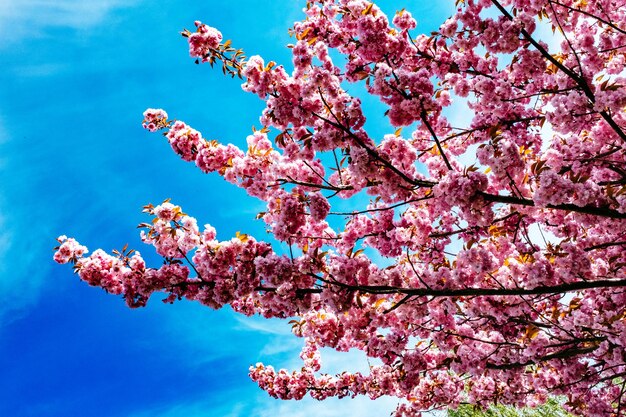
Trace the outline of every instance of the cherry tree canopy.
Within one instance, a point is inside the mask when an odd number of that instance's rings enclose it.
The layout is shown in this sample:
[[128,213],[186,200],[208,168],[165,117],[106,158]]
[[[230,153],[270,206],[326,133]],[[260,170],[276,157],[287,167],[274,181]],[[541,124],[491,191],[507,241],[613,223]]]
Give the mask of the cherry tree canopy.
[[[425,410],[468,403],[483,406],[499,403],[521,406],[543,403],[549,395],[567,396],[566,409],[581,415],[625,415],[626,400],[626,0],[457,0],[457,12],[434,33],[421,35],[410,12],[401,9],[390,19],[367,0],[311,0],[306,3],[304,19],[292,26],[293,71],[234,48],[218,30],[196,21],[194,31],[183,31],[196,62],[220,66],[225,74],[243,78],[243,89],[267,103],[261,117],[262,128],[247,137],[247,150],[202,137],[201,133],[157,108],[144,112],[144,128],[163,132],[175,153],[204,172],[216,173],[268,205],[259,215],[275,239],[269,243],[244,234],[219,242],[211,225],[199,228],[196,220],[168,201],[144,209],[154,220],[141,225],[143,242],[154,246],[165,262],[159,267],[149,267],[137,251],[91,252],[72,238],[60,236],[55,261],[72,264],[83,281],[124,297],[129,307],[142,307],[155,292],[168,294],[165,300],[190,299],[215,309],[229,304],[237,313],[292,319],[293,333],[304,339],[301,368],[294,371],[258,364],[250,368],[250,377],[272,396],[288,399],[358,396],[398,396],[397,416],[414,416]],[[368,373],[345,372],[336,375],[322,374],[319,350],[322,346],[344,351],[355,348],[376,359]],[[384,102],[391,129],[383,138],[368,134],[360,98],[348,92],[353,85]],[[445,115],[463,111],[466,126],[454,126]],[[277,241],[289,246],[288,255],[281,254]]]

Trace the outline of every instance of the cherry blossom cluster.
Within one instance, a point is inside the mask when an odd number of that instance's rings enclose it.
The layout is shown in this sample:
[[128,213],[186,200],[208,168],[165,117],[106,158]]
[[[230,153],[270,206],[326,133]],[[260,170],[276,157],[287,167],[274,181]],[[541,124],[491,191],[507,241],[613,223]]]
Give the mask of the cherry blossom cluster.
[[[145,208],[153,222],[142,224],[142,239],[165,259],[159,268],[149,268],[137,251],[96,251],[91,254],[73,239],[62,236],[54,260],[72,264],[83,281],[124,297],[130,307],[144,306],[152,294],[164,293],[166,303],[185,298],[216,309],[229,304],[236,313],[289,319],[295,336],[303,338],[302,367],[293,371],[259,363],[250,368],[250,377],[272,396],[285,399],[388,395],[401,399],[395,416],[417,416],[423,411],[470,403],[483,408],[495,403],[536,406],[554,395],[566,398],[565,408],[578,415],[605,417],[626,416],[626,114],[626,0],[458,0],[456,12],[433,33],[423,34],[409,10],[398,11],[391,19],[368,0],[307,0],[303,20],[292,25],[292,63],[285,66],[234,50],[216,29],[196,21],[196,32],[185,31],[191,57],[210,64],[221,63],[225,73],[243,78],[242,89],[263,99],[262,126],[238,145],[205,139],[200,132],[181,121],[169,121],[165,110],[149,109],[144,113],[144,129],[161,130],[174,152],[206,173],[215,173],[266,204],[259,216],[272,234],[273,242],[263,242],[243,233],[222,242],[211,225],[199,229],[197,221],[169,201]],[[334,375],[324,372],[321,348],[346,352],[355,348],[374,360],[368,373],[344,372]],[[364,91],[386,105],[389,133],[376,137],[368,132],[362,100],[349,91]],[[285,254],[274,241],[290,248]]]
[[62,264],[67,263],[71,261],[75,261],[84,254],[88,251],[87,247],[80,245],[75,239],[62,235],[57,238],[57,241],[61,244],[55,248],[56,251],[54,256],[54,260],[58,263]]
[[142,125],[143,127],[151,132],[155,132],[160,129],[167,127],[169,125],[167,120],[168,116],[164,110],[160,109],[147,109],[144,113],[144,119]]
[[189,50],[190,56],[201,58],[203,62],[208,62],[212,50],[218,49],[223,38],[221,33],[216,29],[203,24],[199,21],[195,21],[196,31],[188,36]]

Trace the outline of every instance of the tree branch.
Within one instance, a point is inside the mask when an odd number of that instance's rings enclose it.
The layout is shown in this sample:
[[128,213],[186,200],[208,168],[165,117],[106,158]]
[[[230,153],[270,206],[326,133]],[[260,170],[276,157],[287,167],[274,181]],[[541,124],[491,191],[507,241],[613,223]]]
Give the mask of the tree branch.
[[[555,58],[522,27],[521,33],[527,41],[541,53],[543,57],[549,61],[570,78],[579,86],[592,104],[595,104],[595,97],[589,86],[584,79],[576,74],[569,68],[564,65]],[[617,134],[622,141],[626,142],[626,134],[610,115],[605,111],[598,112],[601,116]],[[512,21],[514,20],[513,16],[500,4],[498,0],[491,0],[492,2],[505,17]]]
[[[564,204],[554,205],[550,204],[545,207],[547,208],[582,213],[617,219],[626,219],[626,213],[622,213],[606,207],[580,206],[572,204]],[[491,202],[535,207],[535,203],[533,200],[510,196],[489,194],[484,192],[478,192],[477,194],[486,200]]]
[[[336,286],[346,290],[357,291],[362,293],[379,294],[401,294],[415,296],[446,297],[481,296],[513,296],[558,294],[596,288],[605,288],[626,287],[626,279],[612,280],[579,281],[551,286],[540,286],[532,288],[461,288],[457,289],[451,288],[438,289],[428,288],[409,288],[386,286],[351,285],[335,281],[330,281],[311,273],[312,277],[325,282],[329,286]],[[306,293],[321,293],[323,288],[306,288],[297,290]],[[257,291],[276,291],[275,287],[261,287],[257,287]]]

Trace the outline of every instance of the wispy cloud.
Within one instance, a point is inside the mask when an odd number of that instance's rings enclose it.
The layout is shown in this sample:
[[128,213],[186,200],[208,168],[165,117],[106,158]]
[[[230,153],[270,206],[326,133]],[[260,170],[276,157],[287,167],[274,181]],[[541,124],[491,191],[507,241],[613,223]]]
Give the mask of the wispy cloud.
[[[398,400],[394,398],[384,397],[374,400],[364,397],[338,399],[332,398],[320,402],[309,397],[299,401],[285,401],[273,399],[264,393],[248,395],[245,400],[241,402],[241,392],[238,396],[227,392],[220,395],[220,401],[210,400],[188,403],[182,403],[143,411],[127,417],[210,417],[218,415],[228,417],[342,417],[348,415],[356,415],[360,417],[380,417],[389,416],[398,404]],[[228,398],[233,398],[232,403]]]
[[[32,272],[34,254],[30,250],[27,239],[19,242],[15,239],[19,229],[28,230],[28,227],[24,227],[19,216],[15,216],[16,211],[20,211],[11,200],[13,193],[8,179],[11,175],[9,162],[5,156],[1,156],[0,161],[0,290],[2,302],[0,306],[0,323],[7,324],[8,312],[14,313],[34,301],[36,290],[41,282],[40,276],[34,275],[26,279],[28,272]],[[10,140],[4,117],[0,113],[0,156],[7,155],[7,146]],[[12,314],[11,319],[17,319],[18,315]]]
[[245,406],[240,403],[224,404],[222,397],[221,405],[212,400],[187,403],[183,402],[173,405],[160,407],[131,414],[126,417],[210,417],[218,415],[225,417],[238,417],[246,415],[243,411]]
[[[2,215],[0,215],[0,271],[0,275],[4,276],[7,268],[6,269],[7,262],[4,261],[7,260],[10,246],[10,234],[7,229],[7,223],[5,217]],[[6,207],[6,204],[0,200],[0,207]]]
[[308,397],[300,401],[287,401],[281,402],[275,401],[271,402],[267,401],[259,402],[249,415],[255,417],[308,417],[312,416],[321,417],[339,417],[349,415],[354,415],[362,417],[380,417],[389,416],[396,406],[399,400],[393,398],[385,397],[374,400],[364,397],[337,399],[328,399],[321,402]]
[[3,46],[5,47],[25,37],[40,37],[45,36],[48,30],[57,27],[62,27],[80,30],[88,29],[100,24],[104,23],[113,9],[132,6],[137,0],[105,0],[93,1],[71,0],[22,0],[18,1],[6,1],[0,2],[0,34],[3,38]]
[[291,335],[289,328],[283,321],[276,319],[265,319],[257,316],[249,317],[239,315],[235,317],[238,324],[238,330],[245,330],[276,335]]
[[251,334],[259,334],[264,335],[265,343],[259,352],[259,358],[275,357],[277,355],[293,357],[297,357],[300,350],[303,344],[303,340],[293,335],[290,329],[290,325],[283,320],[273,319],[269,320],[258,316],[248,317],[237,315],[235,318],[238,324],[234,329],[236,331],[243,331],[252,332]]
[[6,128],[4,115],[0,114],[0,145],[4,143],[8,140],[8,132]]
[[[288,324],[283,321],[241,317],[227,310],[205,314],[198,309],[186,309],[179,319],[165,324],[184,349],[178,352],[179,357],[200,359],[205,353],[205,358],[214,360],[222,354],[244,356],[252,362],[259,359],[276,368],[299,369],[303,366],[298,355],[303,341],[290,333]],[[207,398],[183,400],[177,403],[165,404],[124,417],[207,417],[216,415],[230,417],[338,417],[348,415],[358,415],[362,417],[387,417],[395,408],[399,399],[384,397],[374,401],[366,397],[337,399],[333,398],[321,402],[307,396],[302,401],[285,401],[273,399],[251,383],[242,385],[236,390],[228,389],[219,391],[219,399],[215,397],[218,392],[207,392]],[[363,352],[353,350],[349,352],[338,352],[325,347],[322,351],[323,372],[332,374],[344,371],[368,373],[369,363]],[[218,320],[213,320],[217,327],[205,322],[204,329],[200,324],[203,317],[208,320],[212,316]],[[192,354],[188,351],[192,346],[200,350]],[[246,369],[234,369],[229,371],[246,373]]]
[[[38,89],[34,94],[26,89],[31,85],[23,82],[26,78],[46,78],[65,71],[72,66],[65,62],[47,62],[35,59],[28,48],[30,42],[37,39],[59,40],[61,36],[72,36],[79,40],[84,39],[83,34],[89,31],[100,31],[112,16],[114,10],[133,6],[141,0],[107,0],[93,1],[71,0],[23,0],[19,1],[0,1],[0,35],[3,39],[0,50],[11,48],[11,54],[27,52],[30,58],[16,59],[3,68],[2,76],[19,81],[6,90],[0,99],[0,214],[0,289],[3,301],[0,307],[0,322],[6,325],[8,318],[15,319],[20,316],[16,312],[23,311],[38,299],[46,275],[52,266],[50,250],[54,243],[52,231],[55,222],[61,217],[60,212],[46,208],[40,199],[45,197],[41,193],[34,193],[50,174],[43,173],[45,163],[34,163],[49,160],[50,146],[26,146],[35,129],[27,128],[19,124],[20,117],[15,119],[14,103],[8,98],[16,88],[23,89],[23,97],[43,97],[49,92]],[[37,118],[30,121],[33,125],[46,122],[44,112],[39,112]],[[49,105],[39,107],[49,111],[54,105],[51,100]]]
[[[211,312],[201,307],[183,308],[182,314],[165,322],[166,328],[180,344],[179,356],[187,358],[185,366],[201,368],[206,365],[206,361],[228,356],[241,358],[242,362],[252,363],[261,361],[278,369],[298,370],[303,366],[299,354],[303,341],[291,333],[289,324],[284,320],[269,320],[258,317],[243,317],[227,309]],[[130,417],[154,416],[159,417],[200,417],[217,415],[233,417],[339,417],[348,413],[366,417],[388,416],[398,403],[397,398],[383,398],[373,401],[365,397],[353,399],[332,399],[322,402],[307,397],[301,401],[281,401],[270,398],[266,393],[258,391],[254,384],[241,386],[241,390],[220,392],[220,403],[210,399],[194,400],[173,404],[164,404],[155,409],[148,410]],[[343,371],[369,373],[369,366],[381,363],[377,360],[368,360],[362,351],[338,352],[328,347],[321,350],[322,358],[322,372],[335,374]],[[248,369],[236,367],[228,372],[246,373]]]
[[[192,303],[185,302],[178,305],[177,315],[168,314],[163,324],[166,332],[170,334],[178,349],[185,350],[186,366],[200,369],[216,359],[237,357],[239,362],[232,371],[246,375],[247,367],[259,361],[264,361],[277,366],[288,366],[292,358],[299,359],[298,355],[304,341],[292,334],[288,323],[284,320],[269,320],[258,317],[244,317],[227,308],[216,311],[212,311],[205,307]],[[297,367],[302,367],[301,361]]]

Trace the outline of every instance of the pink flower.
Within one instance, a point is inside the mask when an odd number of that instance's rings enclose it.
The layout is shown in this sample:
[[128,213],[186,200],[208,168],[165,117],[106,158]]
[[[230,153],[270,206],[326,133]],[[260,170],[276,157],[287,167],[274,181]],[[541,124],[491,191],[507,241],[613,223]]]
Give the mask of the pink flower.
[[174,220],[179,216],[181,212],[180,207],[168,202],[165,202],[160,205],[156,206],[153,211],[156,216],[160,219],[167,222]]
[[164,110],[160,109],[154,109],[148,108],[143,114],[144,118],[142,126],[149,131],[154,132],[158,130],[168,126],[168,120],[167,122],[168,115]]
[[212,50],[217,49],[222,40],[222,34],[216,29],[208,26],[196,20],[195,24],[197,31],[188,36],[189,52],[191,57],[195,57],[202,58],[202,60],[207,60]]
[[330,210],[330,205],[327,199],[319,192],[309,193],[309,207],[311,216],[313,220],[319,222],[324,220],[328,214]]
[[57,238],[57,240],[60,244],[56,251],[54,255],[54,259],[56,263],[63,264],[70,262],[76,262],[83,255],[88,251],[87,247],[80,245],[75,239],[62,235]]

